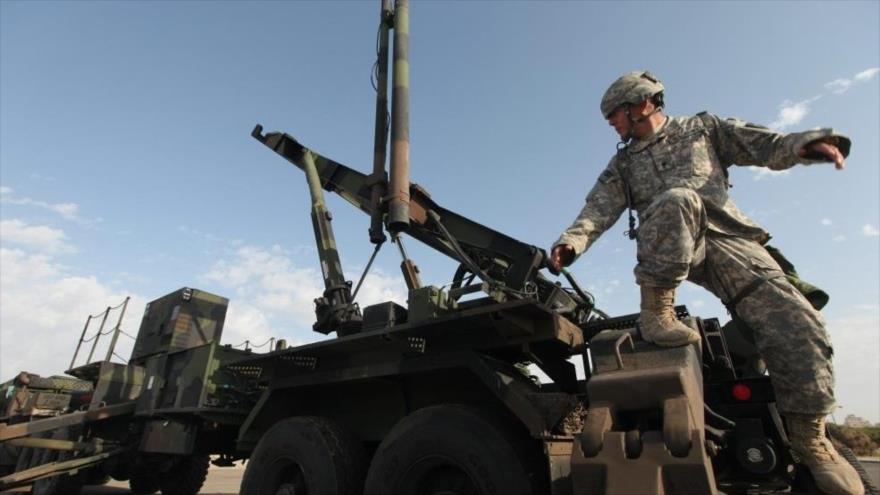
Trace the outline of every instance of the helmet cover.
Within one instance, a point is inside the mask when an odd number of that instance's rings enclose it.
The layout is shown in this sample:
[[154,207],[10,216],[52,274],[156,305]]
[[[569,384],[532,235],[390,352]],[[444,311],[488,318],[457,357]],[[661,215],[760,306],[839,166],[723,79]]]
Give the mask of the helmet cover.
[[658,78],[648,71],[634,71],[622,76],[612,83],[603,96],[600,107],[603,117],[607,118],[618,107],[625,104],[637,104],[664,91],[664,87]]

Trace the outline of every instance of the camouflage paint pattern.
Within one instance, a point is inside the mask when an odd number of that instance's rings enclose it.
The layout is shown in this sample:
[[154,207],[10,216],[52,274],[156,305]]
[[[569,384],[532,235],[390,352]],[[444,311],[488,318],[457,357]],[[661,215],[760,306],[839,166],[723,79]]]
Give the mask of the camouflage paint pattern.
[[759,277],[769,278],[737,303],[735,312],[753,330],[757,346],[767,365],[781,413],[793,412],[823,416],[831,411],[835,402],[832,360],[833,350],[822,316],[790,282],[763,246],[754,241],[733,236],[720,235],[709,232],[705,239],[705,257],[701,260],[695,259],[696,264],[688,277],[714,294],[726,303]]
[[91,410],[97,409],[104,406],[122,403],[137,399],[141,394],[144,378],[144,368],[133,364],[126,365],[105,361],[100,363],[100,369],[98,378],[89,408]]
[[799,158],[796,152],[813,140],[835,136],[831,128],[783,135],[752,124],[703,114],[687,118],[669,118],[652,136],[635,141],[614,156],[587,197],[583,211],[555,244],[570,244],[579,256],[616,221],[627,205],[627,188],[631,195],[633,207],[639,214],[636,278],[642,286],[675,287],[686,278],[705,287],[727,304],[759,278],[771,278],[737,302],[736,312],[755,332],[756,344],[767,362],[781,411],[820,414],[829,413],[834,403],[831,358],[833,351],[821,316],[787,280],[763,245],[770,235],[739,211],[726,192],[729,186],[726,170],[731,164],[764,166],[779,171],[800,163],[816,163],[820,160]]
[[635,71],[624,75],[617,79],[606,91],[601,101],[600,107],[603,117],[607,117],[610,114],[618,107],[626,103],[633,104],[637,104],[646,99],[656,94],[664,91],[664,87],[660,81],[648,71]]
[[222,368],[223,364],[251,355],[250,352],[223,346],[216,342],[166,355],[154,356],[147,361],[143,392],[138,399],[137,414],[145,414],[152,415],[198,409],[202,411],[214,408],[230,411],[246,408],[246,404],[236,402],[237,395],[226,393],[229,389],[241,386],[240,380]]
[[410,144],[409,137],[409,13],[408,0],[396,0],[394,14],[394,43],[392,83],[391,161],[388,194],[389,203],[387,224],[390,231],[397,232],[408,230],[410,221],[409,204],[410,200],[409,175]]
[[198,289],[182,288],[147,304],[135,345],[130,360],[133,364],[143,365],[147,357],[160,353],[177,351],[206,344],[220,340],[229,300]]
[[825,161],[797,157],[797,151],[814,140],[838,136],[830,128],[783,135],[759,126],[732,119],[723,120],[713,115],[702,114],[697,116],[670,118],[652,135],[642,140],[636,140],[613,157],[586,198],[586,203],[578,217],[554,244],[569,244],[579,256],[606,230],[613,225],[627,206],[627,184],[631,191],[634,209],[639,212],[639,220],[644,222],[644,213],[659,194],[673,188],[686,188],[696,192],[706,207],[709,231],[740,236],[764,243],[770,236],[753,221],[740,212],[728,195],[729,183],[725,169],[734,164],[763,166],[773,170],[785,170],[798,163],[811,164]]

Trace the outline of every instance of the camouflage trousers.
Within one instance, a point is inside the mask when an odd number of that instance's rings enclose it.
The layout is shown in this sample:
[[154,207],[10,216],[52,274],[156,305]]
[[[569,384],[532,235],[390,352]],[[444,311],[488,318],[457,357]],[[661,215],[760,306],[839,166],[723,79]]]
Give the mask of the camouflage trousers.
[[708,229],[707,212],[701,199],[693,190],[674,188],[660,194],[642,214],[638,235],[636,278],[640,285],[660,287],[675,287],[685,279],[698,284],[714,294],[754,330],[756,344],[766,363],[775,391],[780,411],[824,415],[830,412],[834,404],[834,380],[831,360],[833,351],[822,316],[812,307],[803,295],[786,280],[779,266],[759,243],[745,238],[718,233]]

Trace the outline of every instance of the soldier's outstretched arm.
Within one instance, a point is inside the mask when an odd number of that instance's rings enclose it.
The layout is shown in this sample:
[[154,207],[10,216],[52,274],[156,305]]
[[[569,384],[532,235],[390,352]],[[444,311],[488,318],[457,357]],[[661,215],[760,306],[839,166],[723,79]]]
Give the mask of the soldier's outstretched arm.
[[824,161],[833,162],[836,170],[842,170],[845,166],[845,156],[836,143],[825,142],[821,141],[815,141],[807,145],[799,151],[799,157],[804,158],[814,157],[819,160],[824,157]]
[[783,134],[762,126],[735,119],[721,119],[716,116],[703,114],[703,120],[708,128],[716,153],[724,165],[750,165],[761,166],[776,170],[787,169],[798,163],[807,164],[834,162],[837,169],[842,168],[844,159],[849,154],[850,144],[849,138],[839,134],[830,128],[826,128]]
[[584,206],[578,216],[553,245],[551,252],[559,245],[569,245],[574,252],[570,255],[566,255],[566,261],[572,262],[592,245],[598,237],[614,224],[626,207],[626,198],[624,182],[613,158],[586,197]]

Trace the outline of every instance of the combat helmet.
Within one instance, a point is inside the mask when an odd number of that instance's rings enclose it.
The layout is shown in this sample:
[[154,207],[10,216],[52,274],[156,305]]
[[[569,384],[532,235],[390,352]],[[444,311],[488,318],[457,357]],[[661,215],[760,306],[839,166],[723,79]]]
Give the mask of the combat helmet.
[[614,81],[606,91],[602,98],[600,107],[603,117],[607,118],[618,107],[625,104],[637,104],[646,99],[661,95],[657,100],[658,107],[662,106],[662,94],[665,88],[658,78],[648,71],[635,71],[626,74]]

